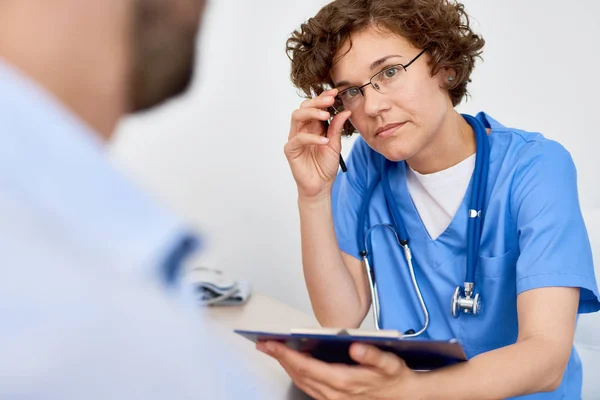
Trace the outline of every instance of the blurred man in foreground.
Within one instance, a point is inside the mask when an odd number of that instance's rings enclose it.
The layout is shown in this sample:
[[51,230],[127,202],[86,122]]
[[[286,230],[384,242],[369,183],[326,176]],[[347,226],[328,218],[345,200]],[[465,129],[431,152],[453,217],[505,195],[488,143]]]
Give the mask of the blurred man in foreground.
[[[0,293],[0,399],[179,399],[256,397],[245,376],[235,373],[244,366],[225,351],[209,321],[198,321],[190,310],[180,308],[178,288],[182,263],[196,249],[196,239],[180,220],[161,208],[118,173],[107,159],[105,144],[121,118],[128,113],[148,109],[183,92],[189,85],[194,67],[195,41],[205,4],[203,0],[49,0],[39,1],[5,0],[0,2]],[[237,389],[225,383],[223,378],[236,379]]]

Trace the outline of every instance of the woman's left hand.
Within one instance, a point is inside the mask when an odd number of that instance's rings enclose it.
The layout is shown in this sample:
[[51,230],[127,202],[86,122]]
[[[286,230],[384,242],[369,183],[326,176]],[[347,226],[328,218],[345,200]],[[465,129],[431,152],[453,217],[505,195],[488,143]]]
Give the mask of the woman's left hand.
[[279,361],[298,388],[305,392],[316,400],[331,400],[344,399],[348,400],[371,399],[412,399],[418,396],[414,395],[415,381],[418,373],[408,368],[403,360],[391,353],[381,351],[375,347],[354,343],[350,349],[350,355],[359,365],[332,364],[323,362],[289,348],[283,344],[275,342],[262,342],[257,344],[257,349],[269,355]]

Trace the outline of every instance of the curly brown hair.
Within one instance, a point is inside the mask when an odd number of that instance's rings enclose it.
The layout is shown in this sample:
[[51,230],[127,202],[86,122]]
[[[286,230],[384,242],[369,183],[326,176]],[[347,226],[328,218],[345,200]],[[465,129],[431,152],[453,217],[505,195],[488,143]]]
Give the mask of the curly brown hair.
[[[286,43],[286,52],[291,61],[291,81],[298,88],[302,90],[307,98],[311,96],[311,89],[320,95],[325,89],[325,85],[331,85],[330,70],[335,62],[334,57],[340,47],[352,34],[373,26],[403,36],[417,49],[427,49],[432,76],[444,68],[451,68],[457,73],[453,82],[447,82],[447,90],[454,106],[458,105],[468,93],[467,88],[477,57],[481,58],[481,54],[485,41],[481,36],[474,33],[470,26],[469,17],[465,11],[463,4],[448,0],[335,0],[325,6],[313,17],[301,25],[299,30],[294,31]],[[344,128],[344,134],[351,135],[355,130],[348,121]]]

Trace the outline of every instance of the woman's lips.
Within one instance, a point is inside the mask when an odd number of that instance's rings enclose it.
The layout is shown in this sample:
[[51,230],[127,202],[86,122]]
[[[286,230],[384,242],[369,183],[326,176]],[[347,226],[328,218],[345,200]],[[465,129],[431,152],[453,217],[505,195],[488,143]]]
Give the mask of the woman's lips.
[[392,136],[397,130],[406,124],[406,122],[405,122],[400,123],[388,124],[377,130],[375,136],[377,137],[384,138]]

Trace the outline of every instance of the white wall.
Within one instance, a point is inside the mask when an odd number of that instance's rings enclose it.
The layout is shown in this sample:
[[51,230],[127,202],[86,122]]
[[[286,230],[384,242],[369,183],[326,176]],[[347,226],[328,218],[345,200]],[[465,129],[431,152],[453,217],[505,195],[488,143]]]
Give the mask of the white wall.
[[[308,312],[310,308],[302,277],[295,186],[282,151],[287,136],[289,116],[300,100],[288,79],[289,63],[284,52],[285,40],[289,33],[324,4],[322,0],[285,1],[277,0],[215,0],[210,3],[201,45],[199,74],[193,89],[188,95],[156,111],[130,119],[122,125],[113,147],[115,157],[145,186],[175,210],[190,220],[204,232],[207,259],[211,266],[222,269],[239,278],[251,280],[257,290]],[[467,0],[465,4],[474,21],[475,27],[487,40],[483,63],[478,65],[471,88],[472,99],[459,110],[473,114],[482,109],[506,124],[545,133],[548,137],[560,140],[573,154],[579,170],[581,201],[584,208],[600,207],[600,192],[595,184],[598,171],[598,133],[600,125],[597,96],[600,91],[598,42],[600,38],[600,27],[596,22],[600,7],[595,0],[581,0],[569,3],[555,0],[501,1]],[[345,141],[345,153],[352,142]]]

